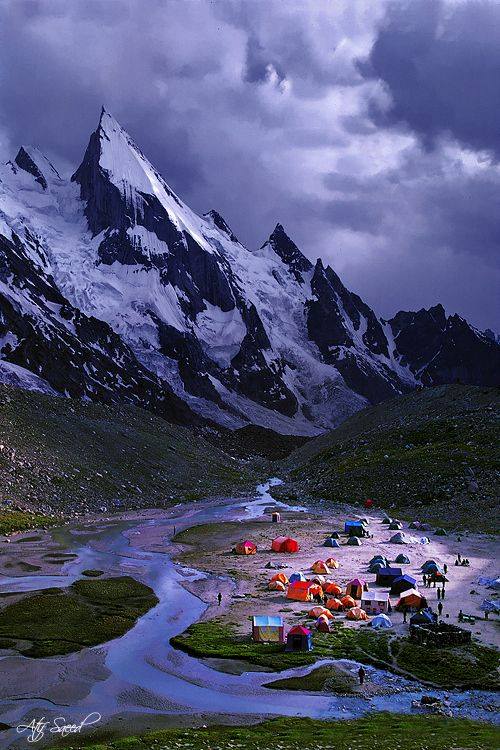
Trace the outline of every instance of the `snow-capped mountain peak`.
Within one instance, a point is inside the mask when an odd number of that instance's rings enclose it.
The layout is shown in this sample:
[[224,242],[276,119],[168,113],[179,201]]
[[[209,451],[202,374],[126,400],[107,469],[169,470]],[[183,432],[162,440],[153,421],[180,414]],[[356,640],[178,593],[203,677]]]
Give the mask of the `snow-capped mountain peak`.
[[82,163],[67,182],[37,149],[22,147],[13,162],[0,169],[0,359],[7,363],[0,372],[31,372],[28,388],[37,383],[63,394],[105,400],[128,400],[172,418],[195,421],[194,412],[232,428],[252,422],[286,433],[312,434],[335,425],[363,406],[424,383],[449,382],[459,376],[462,381],[490,384],[498,382],[500,348],[495,340],[476,331],[457,315],[448,317],[441,306],[413,313],[402,311],[389,321],[381,321],[366,303],[347,289],[333,269],[319,260],[313,265],[278,222],[266,243],[254,252],[244,247],[217,210],[198,217],[175,193],[120,124],[103,108],[98,126],[91,135]]

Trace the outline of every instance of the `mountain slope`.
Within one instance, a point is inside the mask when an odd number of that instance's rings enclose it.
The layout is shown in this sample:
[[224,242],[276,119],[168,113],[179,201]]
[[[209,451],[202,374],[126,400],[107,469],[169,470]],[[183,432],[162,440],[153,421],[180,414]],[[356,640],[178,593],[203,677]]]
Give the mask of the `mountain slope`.
[[366,498],[372,498],[376,505],[410,518],[429,519],[443,525],[493,531],[498,530],[498,473],[500,469],[498,446],[500,435],[500,399],[498,389],[456,385],[434,387],[395,398],[357,413],[333,431],[307,442],[281,463],[280,470],[286,473],[286,484],[275,491],[284,496],[291,497],[323,499],[326,504],[339,501],[362,505]]
[[208,420],[233,429],[253,423],[285,434],[312,435],[337,425],[363,406],[411,390],[418,385],[455,381],[492,385],[499,381],[500,345],[457,316],[447,317],[440,306],[415,313],[399,313],[388,321],[381,320],[358,296],[347,289],[332,268],[309,262],[279,223],[260,249],[247,250],[216,210],[198,217],[172,190],[113,117],[103,109],[96,131],[92,134],[82,162],[70,180],[62,176],[37,149],[22,147],[14,160],[0,169],[0,362],[0,380],[98,401],[136,403],[170,420],[192,423]]
[[23,508],[51,514],[61,512],[67,517],[70,513],[143,507],[170,506],[182,501],[229,493],[254,486],[257,478],[249,467],[206,440],[202,433],[177,425],[173,425],[135,406],[96,404],[0,386],[0,496],[2,500],[0,514],[18,505]]

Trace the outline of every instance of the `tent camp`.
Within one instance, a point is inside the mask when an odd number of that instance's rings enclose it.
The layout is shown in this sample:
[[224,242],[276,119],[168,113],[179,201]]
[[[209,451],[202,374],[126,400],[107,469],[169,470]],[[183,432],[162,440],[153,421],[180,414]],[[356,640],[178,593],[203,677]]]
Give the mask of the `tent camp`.
[[343,607],[342,603],[338,598],[335,597],[329,598],[326,603],[326,607],[330,610],[335,611],[339,611],[343,609]]
[[249,555],[256,554],[257,550],[257,546],[253,542],[249,540],[244,541],[239,543],[235,546],[234,551],[236,554],[243,555]]
[[385,614],[378,614],[372,619],[371,624],[372,628],[377,629],[386,629],[392,627],[392,622],[389,617]]
[[269,582],[268,587],[269,590],[280,591],[286,591],[286,584],[281,581],[275,580],[273,580]]
[[322,593],[322,588],[310,581],[298,581],[291,583],[287,590],[287,598],[298,601],[311,601],[314,596]]
[[345,533],[351,536],[365,536],[366,532],[365,524],[360,520],[347,520],[344,525],[344,529]]
[[311,631],[303,626],[295,626],[288,632],[285,651],[294,652],[309,651],[313,649]]
[[330,575],[331,572],[329,568],[324,561],[320,560],[316,560],[311,567],[312,571],[319,574],[326,575]]
[[423,624],[429,624],[433,623],[437,621],[437,615],[429,609],[421,609],[414,614],[410,619],[410,625]]
[[380,585],[392,585],[393,581],[397,578],[403,575],[402,569],[398,567],[387,567],[380,569],[376,576],[376,583]]
[[300,581],[304,582],[307,580],[305,575],[300,571],[295,571],[297,572],[292,573],[289,578],[289,583],[291,584]]
[[368,616],[366,612],[361,608],[356,606],[356,607],[351,608],[347,611],[346,615],[347,619],[352,620],[368,620]]
[[280,573],[276,573],[271,579],[271,582],[276,581],[277,581],[281,582],[288,586],[289,581],[287,575],[282,572],[278,572]]
[[355,536],[350,536],[347,541],[347,544],[351,546],[361,546],[362,544],[361,540],[359,537]]
[[396,557],[395,562],[401,564],[410,564],[410,558],[406,555],[402,553],[401,553]]
[[356,602],[351,596],[347,595],[341,598],[341,603],[344,608],[345,609],[349,609],[356,606]]
[[339,567],[339,563],[335,558],[331,557],[330,557],[325,560],[325,564],[331,569],[338,569]]
[[284,627],[283,618],[276,616],[252,616],[252,639],[257,642],[276,642],[280,643],[284,642]]
[[417,582],[415,578],[407,574],[405,574],[395,579],[394,579],[391,585],[390,592],[391,595],[399,595],[408,590],[416,588]]
[[326,584],[323,588],[324,592],[333,596],[337,596],[341,594],[342,594],[342,589],[340,585],[336,583],[332,582]]
[[332,537],[328,537],[325,541],[323,545],[323,546],[327,547],[336,548],[341,547],[336,539]]
[[427,608],[427,600],[415,589],[409,589],[401,594],[396,607],[398,611],[404,610],[405,607],[414,610],[418,610]]
[[289,537],[281,536],[273,540],[271,548],[273,552],[290,553],[295,553],[299,551],[300,547],[297,541]]
[[352,596],[355,599],[361,599],[364,587],[366,586],[366,581],[356,578],[349,582],[346,586],[346,595]]
[[373,614],[385,613],[389,611],[389,592],[368,591],[363,593],[361,599],[361,606],[368,614]]

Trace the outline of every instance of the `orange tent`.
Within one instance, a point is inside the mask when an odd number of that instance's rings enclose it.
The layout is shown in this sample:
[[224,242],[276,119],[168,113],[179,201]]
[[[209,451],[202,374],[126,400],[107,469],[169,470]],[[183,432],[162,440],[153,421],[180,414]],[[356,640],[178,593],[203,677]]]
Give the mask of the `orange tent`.
[[342,606],[346,609],[353,608],[351,607],[356,607],[356,602],[351,596],[347,595],[341,599]]
[[323,615],[328,619],[334,618],[329,610],[322,606],[319,605],[312,608],[308,613],[309,617],[317,618]]
[[343,607],[342,603],[339,599],[335,598],[331,598],[327,601],[326,605],[329,610],[340,611]]
[[333,596],[337,596],[341,594],[342,590],[341,586],[337,584],[332,582],[327,584],[323,587],[325,592],[325,593],[330,594]]
[[283,536],[277,538],[273,540],[271,548],[273,552],[296,553],[300,548],[298,542],[292,538]]
[[339,563],[335,558],[331,557],[325,561],[325,563],[329,568],[334,569],[338,569],[339,567]]
[[317,594],[322,592],[321,587],[309,581],[296,581],[289,586],[287,592],[287,598],[299,601],[309,601]]
[[268,587],[269,590],[282,591],[286,591],[286,585],[281,581],[274,581],[274,580],[269,582]]
[[401,594],[400,598],[396,606],[397,611],[401,611],[405,607],[417,610],[427,608],[427,601],[425,597],[420,594],[416,589],[409,589]]
[[236,554],[243,555],[247,555],[256,554],[257,546],[253,542],[249,540],[244,541],[239,543],[235,546],[234,550]]
[[319,632],[331,633],[330,627],[330,624],[327,618],[323,615],[317,619],[316,623],[316,627]]
[[351,620],[368,620],[368,616],[366,612],[362,608],[358,607],[351,607],[347,612],[347,618]]
[[280,572],[276,574],[271,578],[271,581],[278,581],[283,583],[284,584],[288,585],[289,582],[287,576],[282,572]]
[[312,566],[311,568],[313,572],[318,574],[329,575],[331,571],[329,569],[325,562],[321,560],[317,560]]
[[323,587],[325,585],[326,581],[325,577],[321,575],[315,575],[311,580],[315,583]]

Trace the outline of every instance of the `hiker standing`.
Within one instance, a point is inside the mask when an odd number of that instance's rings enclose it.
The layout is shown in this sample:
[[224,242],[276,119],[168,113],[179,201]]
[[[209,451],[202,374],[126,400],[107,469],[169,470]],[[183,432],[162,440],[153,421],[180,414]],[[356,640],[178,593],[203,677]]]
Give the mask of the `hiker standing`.
[[425,589],[427,586],[427,577],[425,573],[423,576],[423,585]]
[[218,605],[219,606],[221,605],[222,597],[222,595],[220,591],[217,595]]
[[443,585],[441,592],[441,599],[444,600],[445,596],[445,591],[444,582]]
[[461,559],[461,554],[459,553],[458,552],[457,557],[458,563],[461,564],[462,558]]
[[437,598],[439,602],[441,598],[441,591],[438,587],[437,592]]
[[362,665],[361,667],[360,665],[358,672],[359,681],[360,685],[363,685],[366,674],[366,672]]
[[403,608],[403,622],[406,623],[407,621],[407,617],[408,609],[406,605]]
[[462,609],[460,609],[458,615],[458,621],[461,622],[463,621],[463,613]]
[[446,563],[443,566],[444,574],[446,575],[448,571],[448,567]]
[[441,617],[443,609],[443,605],[441,601],[439,601],[437,607],[439,616]]

